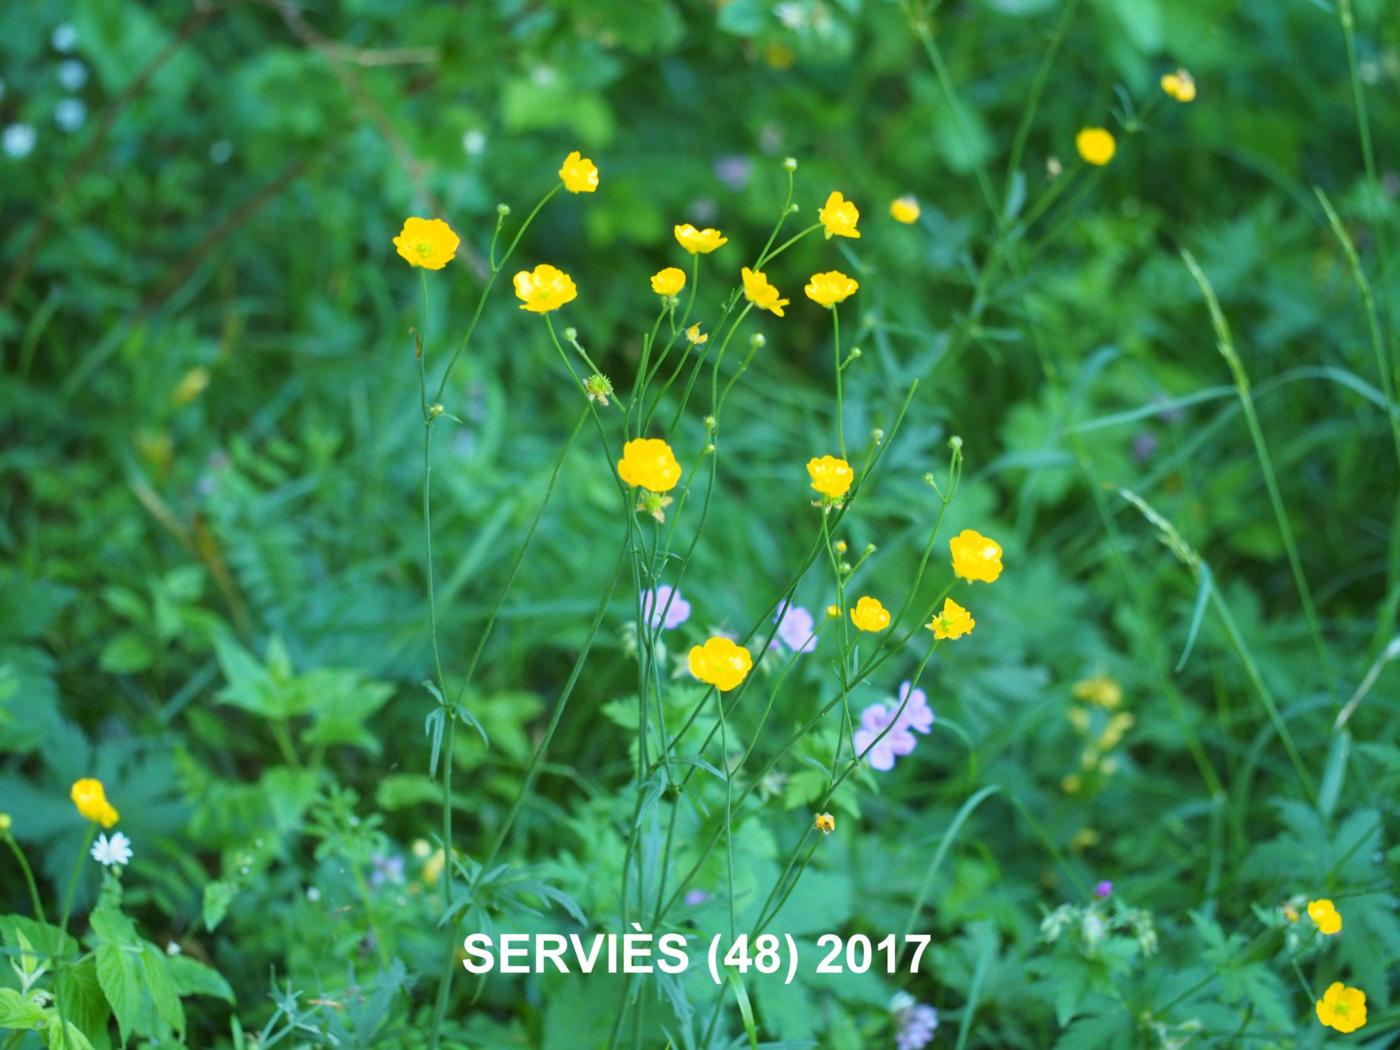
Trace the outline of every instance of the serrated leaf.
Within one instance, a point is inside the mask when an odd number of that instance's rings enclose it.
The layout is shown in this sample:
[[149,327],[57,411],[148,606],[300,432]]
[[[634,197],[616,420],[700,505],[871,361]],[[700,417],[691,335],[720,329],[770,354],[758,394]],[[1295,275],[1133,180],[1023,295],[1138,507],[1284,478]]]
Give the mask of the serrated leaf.
[[145,1001],[141,988],[140,956],[136,951],[111,943],[103,943],[96,950],[96,972],[101,989],[117,1020],[123,1043],[129,1041],[133,1033],[147,1029],[143,1018]]
[[203,892],[202,909],[202,919],[206,929],[212,932],[220,923],[226,914],[229,906],[237,891],[237,886],[225,880],[217,880],[205,885]]
[[177,955],[167,957],[166,961],[176,992],[182,997],[192,995],[205,995],[221,999],[232,1004],[236,1001],[232,989],[222,975],[212,968],[188,956]]
[[35,1030],[44,1028],[47,1023],[47,1013],[40,1005],[26,998],[19,991],[9,988],[0,988],[0,1029]]
[[142,949],[142,960],[146,981],[146,990],[152,999],[157,1015],[183,1038],[185,1019],[183,1008],[169,970],[166,955],[148,942]]

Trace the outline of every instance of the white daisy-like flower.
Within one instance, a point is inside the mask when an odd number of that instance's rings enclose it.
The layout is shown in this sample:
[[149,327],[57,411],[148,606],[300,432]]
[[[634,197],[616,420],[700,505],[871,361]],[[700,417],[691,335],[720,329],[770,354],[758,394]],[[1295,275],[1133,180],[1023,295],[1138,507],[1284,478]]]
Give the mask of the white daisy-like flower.
[[123,866],[129,863],[133,854],[129,838],[124,833],[117,831],[109,838],[105,833],[99,835],[90,852],[91,856],[105,867]]

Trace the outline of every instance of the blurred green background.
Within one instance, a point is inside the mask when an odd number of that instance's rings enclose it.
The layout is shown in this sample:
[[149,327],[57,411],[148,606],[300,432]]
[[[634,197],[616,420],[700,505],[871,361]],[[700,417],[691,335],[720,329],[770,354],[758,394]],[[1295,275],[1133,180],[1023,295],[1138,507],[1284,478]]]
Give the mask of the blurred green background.
[[[961,436],[968,469],[944,533],[975,526],[1003,541],[1007,575],[977,595],[978,634],[941,655],[926,684],[934,709],[968,734],[934,736],[892,774],[860,777],[784,919],[793,931],[898,929],[956,812],[980,786],[1000,786],[932,876],[930,963],[913,982],[862,977],[753,993],[765,1038],[826,1047],[895,1045],[890,996],[906,986],[970,1046],[1316,1046],[1325,1034],[1286,959],[1279,904],[1296,894],[1345,899],[1349,934],[1306,965],[1317,994],[1334,977],[1366,988],[1378,1048],[1399,1031],[1394,839],[1400,706],[1386,659],[1400,601],[1396,413],[1400,17],[1386,0],[1354,0],[1355,68],[1335,3],[1197,0],[952,0],[923,6],[876,0],[548,0],[132,3],[17,0],[0,12],[0,795],[49,901],[58,899],[82,836],[65,792],[77,775],[102,775],[137,848],[124,899],[148,940],[210,963],[229,983],[186,1004],[190,1046],[228,1045],[276,1020],[268,979],[299,991],[297,1044],[416,1045],[435,991],[440,952],[431,866],[436,812],[422,721],[431,709],[420,510],[421,436],[413,336],[421,291],[389,243],[406,215],[444,216],[464,239],[457,261],[430,281],[429,360],[442,363],[474,305],[499,201],[525,215],[573,148],[600,165],[599,192],[551,202],[508,268],[549,261],[573,274],[580,296],[561,316],[624,390],[655,308],[646,275],[682,260],[669,231],[679,221],[722,227],[732,243],[703,264],[702,291],[733,282],[772,228],[796,157],[800,224],[838,187],[862,207],[860,241],[804,241],[769,272],[795,306],[748,324],[767,338],[727,410],[715,517],[686,574],[694,630],[746,627],[779,591],[807,546],[804,461],[833,447],[829,320],[799,294],[808,273],[839,266],[863,283],[841,326],[864,357],[846,376],[847,435],[891,426],[910,382],[922,381],[875,488],[843,528],[853,550],[877,543],[862,592],[901,593],[937,504],[920,480]],[[438,598],[449,680],[467,660],[580,407],[545,336],[501,284],[443,402],[463,422],[438,432],[434,468]],[[468,699],[494,746],[459,735],[458,850],[478,855],[520,790],[523,769],[580,646],[614,558],[616,495],[588,430],[579,438]],[[510,863],[573,896],[597,929],[614,922],[622,837],[633,801],[627,732],[603,708],[636,690],[621,592],[510,844]],[[456,984],[451,1037],[468,1046],[593,1046],[608,1035],[596,983],[538,979]],[[1040,916],[1102,878],[1155,918],[1161,956],[1066,951],[1037,937]],[[818,794],[795,756],[734,828],[746,880],[767,887]],[[1249,421],[1180,248],[1198,257],[1228,316],[1328,656],[1314,646]],[[1098,674],[1115,678],[1135,719],[1111,767],[1082,770],[1073,685]],[[654,999],[637,1045],[697,1045],[714,991],[695,986],[692,1021]],[[1206,561],[1225,615],[1114,486],[1145,497]],[[1113,130],[1118,156],[1102,171],[1079,164],[1073,137],[1086,124]],[[1377,302],[1376,332],[1316,188],[1330,199]],[[1316,790],[1302,790],[1260,696],[1277,703]],[[1200,98],[1185,107],[1163,97],[1157,78],[1181,64],[1196,76]],[[0,911],[26,911],[18,870],[0,866]],[[497,900],[488,908],[502,931],[542,922]],[[912,227],[890,220],[888,202],[911,192],[923,207]],[[670,438],[692,455],[705,439],[698,410]],[[812,659],[798,690],[829,690],[830,664]],[[259,689],[291,712],[280,724],[249,709]],[[820,610],[832,589],[814,576],[796,598]],[[1357,95],[1366,101],[1374,163],[1364,160]],[[1374,670],[1344,730],[1333,719]],[[79,882],[79,915],[98,889],[95,870]],[[870,685],[862,705],[892,695],[899,678]],[[730,1006],[721,1037],[744,1031]]]

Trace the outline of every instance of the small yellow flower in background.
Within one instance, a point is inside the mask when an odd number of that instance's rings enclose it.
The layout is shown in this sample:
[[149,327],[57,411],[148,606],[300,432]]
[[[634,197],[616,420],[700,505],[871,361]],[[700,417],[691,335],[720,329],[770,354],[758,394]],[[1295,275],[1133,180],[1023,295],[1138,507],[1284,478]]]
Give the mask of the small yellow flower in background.
[[950,598],[946,598],[942,611],[934,615],[926,627],[933,632],[936,639],[945,640],[955,640],[971,633],[975,626],[975,621],[968,611]]
[[651,288],[659,296],[675,296],[682,290],[686,282],[686,275],[684,271],[676,267],[666,267],[650,277]]
[[860,284],[852,278],[839,271],[831,271],[812,275],[804,290],[808,298],[822,306],[828,308],[847,299],[858,290]]
[[406,219],[399,235],[393,239],[398,254],[412,266],[439,271],[453,259],[461,240],[443,220],[411,217]]
[[1336,911],[1333,902],[1329,899],[1321,899],[1308,902],[1307,909],[1308,915],[1318,927],[1321,933],[1330,936],[1341,931],[1343,924],[1342,916]]
[[921,210],[916,198],[912,195],[904,195],[893,200],[890,206],[890,216],[902,224],[913,224],[920,218]]
[[1300,915],[1296,907],[1291,904],[1285,904],[1282,909],[1284,916],[1289,923],[1295,923],[1299,920]]
[[969,528],[950,540],[953,568],[956,575],[969,582],[994,582],[1002,572],[1002,548],[993,540]]
[[1327,989],[1322,999],[1316,1001],[1316,1013],[1321,1023],[1342,1033],[1350,1033],[1364,1026],[1367,1020],[1365,993],[1359,989],[1346,986],[1341,982],[1333,982]]
[[782,70],[790,68],[794,63],[796,55],[791,49],[778,43],[771,43],[764,49],[763,56],[766,63],[773,69]]
[[841,611],[839,606],[835,604],[829,604],[826,609],[827,616],[832,619],[838,619],[841,615]]
[[752,303],[762,309],[768,310],[780,317],[784,316],[783,308],[789,304],[789,300],[780,298],[780,293],[768,280],[765,274],[743,267],[741,273],[745,296]]
[[698,229],[692,224],[676,224],[673,232],[680,246],[691,254],[709,254],[726,243],[728,239],[722,235],[720,231],[712,228]]
[[618,474],[627,485],[641,487],[657,493],[667,492],[677,484],[682,472],[671,448],[665,440],[652,438],[638,438],[626,442],[623,449],[623,457],[617,464]]
[[870,596],[862,596],[851,611],[850,616],[853,623],[859,630],[869,632],[879,632],[888,627],[891,618],[889,612],[878,599]]
[[12,819],[9,813],[0,813],[0,835],[8,834],[12,827]]
[[752,667],[752,657],[747,649],[722,636],[715,636],[707,640],[703,645],[693,647],[689,652],[688,663],[691,674],[701,681],[714,686],[721,692],[730,691],[742,683]]
[[832,191],[825,204],[818,212],[818,217],[825,230],[825,235],[828,239],[834,236],[857,238],[861,236],[857,228],[859,212],[855,204],[844,198],[840,191]]
[[1080,157],[1087,163],[1096,166],[1106,166],[1116,153],[1116,142],[1114,137],[1108,130],[1097,127],[1089,127],[1081,130],[1076,137],[1075,144]]
[[1078,699],[1095,704],[1109,710],[1116,709],[1121,703],[1123,695],[1121,686],[1112,678],[1106,675],[1099,675],[1077,682],[1073,688],[1073,695]]
[[1090,716],[1088,710],[1079,706],[1071,706],[1067,713],[1067,718],[1075,729],[1082,734],[1088,734],[1090,722]]
[[1162,77],[1160,82],[1162,90],[1169,96],[1180,103],[1186,104],[1195,100],[1197,92],[1195,81],[1189,72],[1180,68],[1175,71],[1166,74]]
[[702,332],[699,323],[692,325],[685,330],[685,334],[688,341],[695,345],[702,345],[708,342],[709,338],[708,334]]
[[1083,852],[1097,845],[1101,837],[1098,831],[1091,827],[1086,826],[1080,829],[1071,840],[1071,848],[1077,852]]
[[971,584],[978,582],[991,585],[1001,574],[1001,545],[995,540],[983,535],[975,529],[964,529],[948,541],[948,549],[953,553],[953,574],[958,575]]
[[196,366],[186,373],[171,393],[171,400],[177,405],[185,405],[197,399],[208,386],[210,379],[210,373],[208,369],[202,366]]
[[445,868],[446,860],[443,848],[437,848],[425,861],[421,874],[422,881],[428,885],[435,885]]
[[823,496],[832,499],[838,499],[845,495],[853,482],[854,472],[846,460],[829,455],[807,461],[807,470],[811,479],[811,487]]
[[1131,728],[1135,721],[1133,715],[1123,712],[1112,715],[1098,739],[1097,745],[1100,750],[1105,752],[1113,750],[1118,745],[1127,729]]
[[595,192],[599,183],[599,171],[592,161],[581,156],[580,152],[576,150],[568,154],[559,171],[559,175],[566,189],[572,193]]
[[834,831],[836,826],[836,822],[834,816],[829,813],[821,813],[815,816],[814,829],[827,836]]
[[540,264],[531,271],[521,271],[515,274],[513,281],[516,295],[523,302],[520,309],[543,314],[560,308],[577,297],[576,287],[568,274],[549,264]]
[[105,828],[110,828],[117,823],[119,816],[118,811],[107,801],[103,784],[99,780],[91,778],[78,779],[72,786],[70,796],[79,814],[85,819],[99,823]]

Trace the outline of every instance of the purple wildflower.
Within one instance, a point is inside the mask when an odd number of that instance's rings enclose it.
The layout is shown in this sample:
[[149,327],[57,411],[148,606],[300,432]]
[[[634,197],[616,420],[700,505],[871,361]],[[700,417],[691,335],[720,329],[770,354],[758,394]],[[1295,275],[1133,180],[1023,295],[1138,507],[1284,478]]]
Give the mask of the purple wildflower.
[[687,621],[691,612],[691,604],[681,596],[680,592],[668,585],[662,584],[655,589],[644,592],[642,596],[642,612],[651,629],[655,630],[658,626],[668,630],[676,628]]
[[774,617],[778,624],[777,637],[788,649],[795,653],[809,653],[815,651],[817,645],[813,615],[803,607],[790,604],[785,611]]
[[889,702],[871,705],[862,712],[860,728],[853,734],[853,744],[858,755],[865,754],[874,770],[885,771],[892,769],[897,758],[912,753],[916,743],[914,732],[928,734],[935,718],[923,690],[914,688],[909,681],[901,684],[898,699]]
[[370,885],[377,888],[386,884],[399,885],[404,882],[404,858],[400,855],[390,855],[376,854],[372,859],[372,869],[370,877]]
[[939,1023],[937,1011],[931,1006],[917,1002],[907,993],[899,993],[890,1004],[898,1027],[896,1033],[896,1050],[921,1050],[931,1042]]
[[893,710],[898,712],[902,704],[903,710],[898,717],[899,726],[927,735],[931,730],[934,720],[934,715],[927,702],[927,697],[923,689],[913,688],[911,683],[907,681],[900,685],[897,701],[893,705]]
[[685,905],[691,907],[699,906],[710,899],[710,894],[704,890],[696,889],[692,889],[685,894],[684,901]]
[[1094,896],[1099,899],[1104,899],[1110,896],[1113,890],[1113,883],[1108,880],[1103,880],[1096,884],[1093,890]]
[[728,187],[733,190],[742,190],[748,184],[753,168],[753,163],[751,159],[742,155],[729,155],[720,158],[715,164],[715,172],[718,178]]

